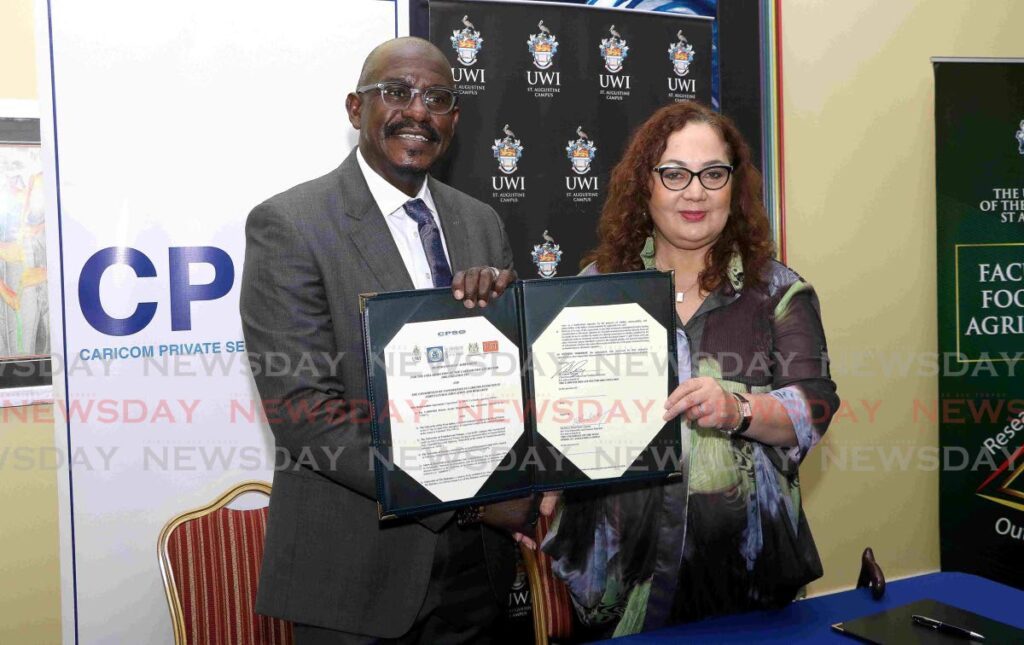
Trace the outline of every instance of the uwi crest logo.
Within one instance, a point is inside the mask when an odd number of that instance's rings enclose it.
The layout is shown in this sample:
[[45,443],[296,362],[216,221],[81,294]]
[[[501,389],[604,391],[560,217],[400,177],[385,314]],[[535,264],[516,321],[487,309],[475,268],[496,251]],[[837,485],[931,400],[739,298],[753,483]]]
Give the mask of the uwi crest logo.
[[457,59],[463,66],[473,66],[477,61],[477,57],[484,41],[480,33],[468,19],[468,15],[464,15],[462,21],[464,28],[460,30],[453,30],[450,40],[453,48],[457,53]]
[[540,34],[531,34],[527,42],[535,67],[542,70],[551,67],[558,45],[557,39],[541,20],[537,25],[540,30]]
[[601,55],[605,62],[605,69],[612,73],[619,73],[623,68],[623,63],[627,56],[629,48],[626,41],[622,39],[620,34],[615,30],[615,26],[613,25],[608,29],[612,37],[602,39],[599,47]]
[[692,46],[688,42],[680,29],[677,33],[677,42],[671,44],[668,50],[669,58],[673,65],[673,69],[676,75],[681,76],[685,76],[689,73],[689,69],[694,57],[694,51]]
[[596,146],[586,133],[582,130],[582,126],[577,126],[576,133],[578,138],[575,140],[569,140],[566,150],[573,171],[579,175],[583,175],[588,173],[597,150]]
[[534,245],[531,255],[533,261],[538,268],[538,274],[543,278],[549,278],[554,276],[557,271],[557,266],[562,256],[562,251],[560,247],[550,235],[546,229],[543,233],[544,244]]
[[515,134],[510,129],[508,124],[505,124],[503,128],[504,137],[500,139],[495,139],[492,149],[494,156],[498,161],[499,170],[507,175],[516,172],[518,162],[521,157],[524,148],[519,139],[515,138]]

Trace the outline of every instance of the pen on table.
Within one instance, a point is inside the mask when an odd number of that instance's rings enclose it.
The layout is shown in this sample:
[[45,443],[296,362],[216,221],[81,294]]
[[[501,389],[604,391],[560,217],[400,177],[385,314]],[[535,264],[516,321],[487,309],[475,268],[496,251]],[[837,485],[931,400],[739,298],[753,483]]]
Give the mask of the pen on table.
[[985,637],[979,633],[924,616],[920,615],[913,615],[912,619],[915,624],[929,628],[946,634],[979,641],[984,641]]

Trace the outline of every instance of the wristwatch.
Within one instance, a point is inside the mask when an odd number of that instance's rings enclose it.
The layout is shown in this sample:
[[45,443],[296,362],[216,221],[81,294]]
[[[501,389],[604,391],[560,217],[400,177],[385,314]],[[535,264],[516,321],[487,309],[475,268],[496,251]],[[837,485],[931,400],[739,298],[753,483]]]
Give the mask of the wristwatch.
[[742,435],[750,426],[752,419],[752,408],[750,402],[744,397],[737,393],[732,393],[738,404],[738,410],[740,414],[740,419],[737,425],[732,429],[722,429],[728,436],[733,437]]

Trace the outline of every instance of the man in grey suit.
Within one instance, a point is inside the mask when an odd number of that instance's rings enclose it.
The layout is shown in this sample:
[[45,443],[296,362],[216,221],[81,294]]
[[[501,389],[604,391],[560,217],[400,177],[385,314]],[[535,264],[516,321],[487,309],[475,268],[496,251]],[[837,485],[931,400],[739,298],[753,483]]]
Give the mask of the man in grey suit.
[[431,178],[427,172],[448,146],[459,115],[449,64],[438,49],[423,39],[404,38],[383,43],[366,58],[357,88],[345,101],[350,122],[359,132],[358,146],[335,171],[270,198],[252,210],[246,225],[247,240],[240,306],[246,343],[252,355],[254,375],[276,442],[292,459],[275,473],[257,611],[294,622],[297,643],[474,643],[490,641],[513,575],[513,542],[508,535],[473,522],[476,512],[454,518],[450,511],[411,521],[379,522],[370,447],[358,295],[364,293],[452,285],[453,295],[469,307],[484,306],[515,280],[509,243],[497,214],[488,206]]

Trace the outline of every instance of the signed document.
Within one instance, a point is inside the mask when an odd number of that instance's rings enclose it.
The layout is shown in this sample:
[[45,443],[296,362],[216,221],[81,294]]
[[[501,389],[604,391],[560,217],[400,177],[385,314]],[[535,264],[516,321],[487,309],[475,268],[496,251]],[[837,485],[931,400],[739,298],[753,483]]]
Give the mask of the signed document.
[[682,448],[679,420],[662,422],[663,403],[676,383],[674,290],[670,273],[642,272],[518,282],[485,309],[465,309],[446,288],[367,295],[362,298],[364,340],[377,496],[382,518],[428,513],[472,503],[486,503],[542,491],[680,475]]
[[662,419],[667,359],[666,328],[636,303],[566,307],[533,343],[531,348],[535,373],[534,394],[538,402],[558,405],[575,413],[538,415],[536,431],[591,479],[616,478],[622,476],[665,425]]
[[518,347],[484,317],[409,323],[403,327],[385,349],[388,376],[390,429],[395,465],[442,501],[473,498],[523,434],[524,422],[522,415],[501,413],[496,406],[489,414],[480,414],[480,408],[493,401],[508,402],[499,410],[523,410],[522,383]]

